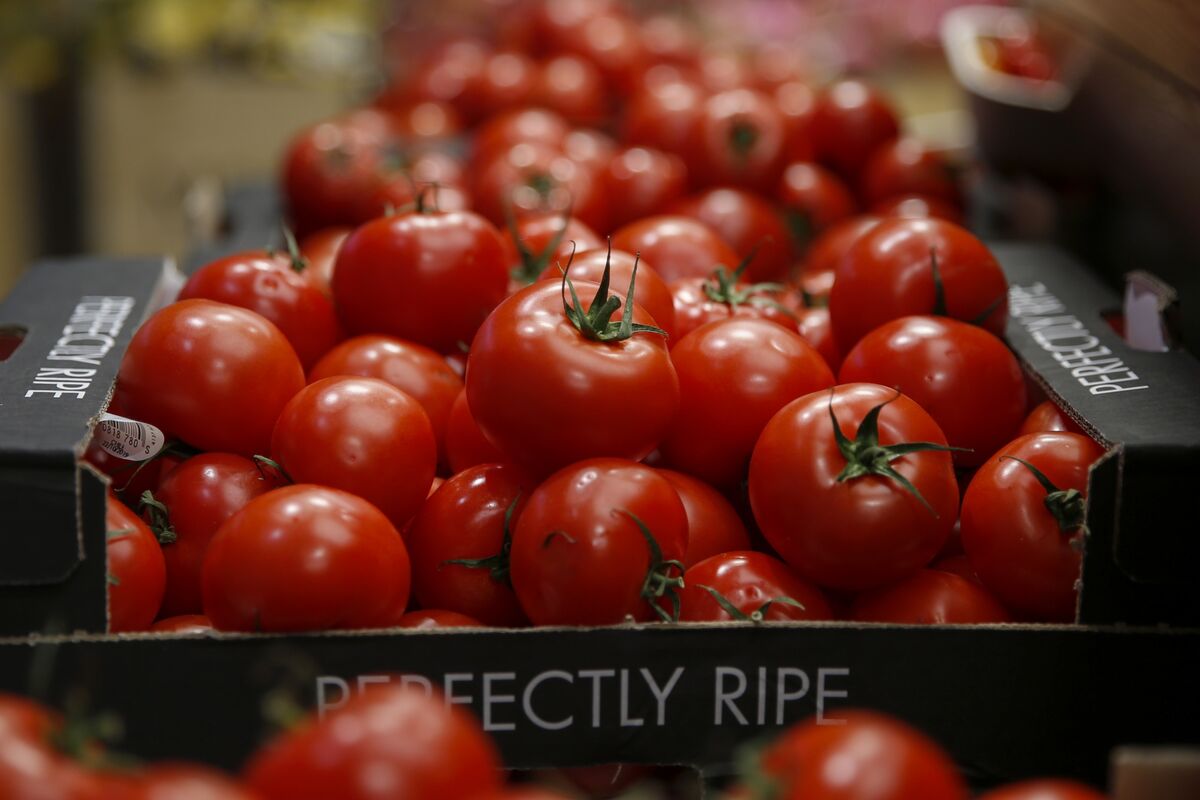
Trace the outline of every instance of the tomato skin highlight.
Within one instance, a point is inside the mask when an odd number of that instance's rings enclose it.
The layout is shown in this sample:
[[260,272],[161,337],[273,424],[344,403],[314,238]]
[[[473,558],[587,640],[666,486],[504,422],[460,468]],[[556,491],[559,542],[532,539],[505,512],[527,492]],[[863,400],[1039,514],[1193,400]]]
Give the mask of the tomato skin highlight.
[[845,436],[853,438],[868,410],[887,402],[878,416],[879,443],[930,442],[944,446],[946,439],[931,417],[912,400],[888,388],[872,384],[847,384],[801,397],[782,408],[765,426],[751,457],[748,492],[755,518],[769,543],[798,574],[822,587],[859,592],[895,582],[929,563],[945,543],[957,518],[958,490],[949,453],[932,451],[910,453],[890,463],[893,468],[914,484],[933,511],[891,477],[868,475],[839,482],[837,478],[847,463],[836,442],[830,417],[831,407]]
[[410,563],[402,538],[386,517],[366,500],[338,489],[308,484],[298,484],[274,490],[258,497],[222,525],[208,547],[202,574],[204,612],[218,630],[261,631],[301,631],[377,627],[390,611],[406,604],[410,586]]
[[546,479],[530,496],[514,530],[511,557],[512,583],[522,607],[534,625],[613,625],[631,617],[642,621],[651,618],[652,609],[641,593],[652,558],[649,545],[630,514],[646,524],[666,560],[682,560],[687,548],[687,517],[682,503],[672,485],[652,468],[622,459],[596,458],[570,465]]
[[801,603],[802,609],[783,602],[773,602],[764,616],[764,620],[826,620],[834,618],[833,611],[819,589],[794,574],[782,561],[764,553],[746,550],[717,554],[689,567],[684,576],[685,586],[680,592],[681,608],[680,621],[728,621],[734,619],[702,586],[708,586],[717,591],[743,614],[750,615],[768,602],[784,596]]
[[166,570],[162,550],[157,539],[141,519],[110,494],[106,502],[106,554],[109,574],[108,597],[109,631],[115,633],[146,630],[159,612],[166,584]]
[[743,522],[732,504],[718,491],[707,483],[687,474],[664,468],[657,468],[658,473],[667,479],[676,490],[684,507],[688,523],[688,545],[683,562],[686,569],[713,555],[738,550],[749,550],[751,546],[749,535]]
[[200,634],[214,630],[210,620],[202,614],[186,614],[160,618],[149,627],[151,631],[168,633],[191,634]]
[[924,569],[895,584],[856,597],[849,615],[855,621],[885,622],[903,624],[963,624],[1012,622],[1011,617],[1003,607],[981,587],[959,575],[934,569]]

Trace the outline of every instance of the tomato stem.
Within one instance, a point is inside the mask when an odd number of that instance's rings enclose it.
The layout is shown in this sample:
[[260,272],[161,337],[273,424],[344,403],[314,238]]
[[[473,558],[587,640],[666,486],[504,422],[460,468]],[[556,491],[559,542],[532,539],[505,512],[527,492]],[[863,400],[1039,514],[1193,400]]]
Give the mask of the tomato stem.
[[1065,490],[1059,489],[1044,473],[1031,463],[1018,457],[1005,455],[1000,458],[1016,461],[1028,469],[1046,492],[1044,505],[1058,523],[1061,532],[1068,533],[1081,530],[1087,533],[1086,516],[1086,499],[1080,491],[1073,488]]
[[768,612],[773,604],[780,603],[804,610],[805,606],[792,598],[785,596],[776,597],[766,601],[752,612],[748,614],[740,610],[726,597],[715,588],[707,585],[698,584],[696,585],[708,592],[723,610],[736,620],[741,621],[748,621],[756,624],[765,621]]
[[278,462],[266,456],[256,454],[251,458],[259,472],[262,481],[269,479],[264,470],[264,467],[274,471],[288,483],[292,484],[295,482],[291,477]]
[[[623,514],[633,521],[645,539],[650,552],[650,562],[640,594],[663,622],[678,622],[680,611],[680,601],[677,590],[684,587],[683,575],[685,568],[681,562],[673,559],[665,560],[660,546],[646,524],[636,515],[626,509],[614,509],[614,512]],[[671,612],[663,608],[657,601],[665,597],[671,605]],[[671,576],[671,570],[678,570],[678,575]]]
[[302,273],[308,266],[308,262],[301,253],[298,243],[292,230],[285,224],[282,229],[291,268],[295,273]]
[[739,160],[744,161],[748,159],[750,153],[760,138],[760,133],[757,127],[752,122],[739,118],[732,123],[729,134],[729,143],[734,154]]
[[563,273],[562,283],[569,292],[571,300],[570,305],[563,296],[564,311],[568,319],[586,338],[604,342],[619,342],[631,338],[634,333],[653,333],[666,336],[667,332],[661,328],[633,322],[633,300],[640,253],[636,254],[620,323],[611,321],[613,314],[622,306],[622,302],[617,296],[609,294],[612,244],[610,238],[604,271],[588,311],[584,313],[574,286],[569,277],[569,270],[574,256],[573,252]]
[[523,285],[529,285],[538,279],[559,247],[566,233],[571,217],[571,207],[566,208],[561,218],[562,225],[554,234],[543,249],[538,253],[533,253],[525,239],[521,236],[511,202],[504,202],[504,210],[507,227],[522,263],[512,268],[509,276]]
[[520,497],[519,492],[506,509],[503,520],[503,538],[500,551],[492,556],[476,559],[452,559],[443,561],[439,567],[449,564],[462,566],[474,569],[488,569],[490,578],[499,583],[511,585],[510,570],[510,555],[512,539],[511,532],[511,521]]
[[710,278],[703,282],[702,289],[710,301],[728,305],[731,311],[741,304],[748,303],[756,305],[772,305],[790,316],[794,316],[786,309],[768,298],[759,296],[766,292],[781,291],[787,288],[783,284],[767,282],[752,284],[741,283],[741,278],[755,257],[765,240],[760,240],[742,260],[732,274],[722,265],[718,265],[711,274]]
[[155,534],[160,544],[165,545],[174,543],[177,539],[177,534],[170,520],[169,509],[165,504],[155,498],[151,490],[145,490],[142,495],[139,502],[138,510],[147,512],[150,518],[150,528]]

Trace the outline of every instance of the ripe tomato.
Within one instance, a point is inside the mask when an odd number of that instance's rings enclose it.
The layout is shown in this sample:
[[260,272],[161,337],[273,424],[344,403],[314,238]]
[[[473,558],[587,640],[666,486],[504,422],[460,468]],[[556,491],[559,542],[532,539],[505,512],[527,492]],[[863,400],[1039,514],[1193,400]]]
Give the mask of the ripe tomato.
[[445,454],[450,473],[455,475],[478,464],[497,463],[505,460],[503,454],[483,436],[470,411],[465,386],[457,396],[451,408],[447,422],[445,442]]
[[813,161],[816,156],[812,136],[812,128],[816,107],[816,94],[805,82],[798,80],[787,80],[775,86],[771,91],[772,97],[783,118],[785,134],[784,155],[785,163]]
[[[1018,437],[977,470],[963,500],[961,530],[963,547],[982,583],[1005,605],[1022,616],[1041,621],[1067,622],[1074,619],[1084,533],[1089,466],[1103,455],[1102,447],[1083,435],[1063,432],[1034,434]],[[1038,471],[1054,488],[1042,484]]]
[[503,225],[508,214],[547,213],[560,216],[568,212],[596,230],[607,230],[606,205],[598,172],[595,168],[578,163],[556,147],[523,141],[479,164],[472,187],[476,210],[497,225]]
[[826,231],[817,236],[808,250],[804,265],[804,275],[835,272],[842,259],[859,238],[878,224],[882,218],[871,215],[858,215],[835,224]]
[[166,581],[166,570],[161,546],[155,536],[140,518],[110,494],[107,499],[106,512],[106,550],[108,577],[108,603],[109,631],[115,633],[146,630],[157,616],[162,602]]
[[1030,412],[1023,422],[1016,435],[1022,435],[1041,432],[1068,432],[1085,435],[1081,427],[1069,415],[1050,400],[1046,400],[1041,403]]
[[470,212],[416,212],[377,219],[357,229],[341,246],[333,278],[333,293],[343,323],[351,333],[385,333],[448,353],[459,342],[469,342],[482,321],[507,293],[508,275],[500,233],[482,217]]
[[797,311],[797,331],[802,338],[820,354],[835,373],[840,368],[841,358],[834,340],[829,312],[827,307],[815,307]]
[[479,39],[463,37],[451,40],[436,48],[420,61],[408,81],[411,96],[416,99],[446,102],[457,108],[464,106],[464,95],[468,87],[474,83],[481,72],[488,56],[492,51],[491,46]]
[[618,11],[615,0],[532,0],[528,9],[531,30],[530,45],[554,53],[567,49],[576,30],[592,20]]
[[436,441],[428,416],[414,398],[380,379],[339,376],[318,380],[299,392],[281,413],[272,438],[272,456],[293,480],[333,487],[350,492],[376,505],[399,529],[423,504],[436,469]]
[[971,452],[955,452],[954,459],[959,466],[978,466],[1014,436],[1026,409],[1026,383],[1019,362],[1001,339],[978,327],[946,317],[912,316],[888,321],[862,338],[846,356],[838,376],[840,383],[867,382],[893,386],[917,402],[936,422],[952,447],[968,448]]
[[883,144],[873,153],[866,164],[862,175],[861,192],[865,205],[874,206],[890,198],[905,195],[919,195],[957,206],[961,205],[961,195],[953,169],[941,154],[926,148],[919,140],[909,137],[902,137]]
[[460,115],[452,105],[438,100],[426,100],[414,101],[406,97],[408,91],[384,91],[374,99],[373,105],[387,112],[397,133],[409,141],[434,143],[460,134],[463,129],[463,122]]
[[410,564],[403,540],[388,519],[366,500],[337,489],[304,483],[273,490],[251,501],[218,529],[207,550],[202,575],[203,611],[217,629],[248,631],[296,631],[376,627],[391,610],[406,605],[410,583]]
[[751,547],[749,535],[737,511],[723,495],[708,484],[689,475],[671,470],[659,468],[658,473],[666,478],[676,490],[684,507],[688,523],[688,547],[683,561],[685,568],[689,568],[698,562],[714,555],[736,550],[747,550]]
[[844,724],[819,724],[814,719],[790,728],[763,752],[760,761],[762,771],[777,784],[779,800],[849,800],[856,798],[879,800],[967,800],[969,792],[951,760],[936,743],[901,721],[875,712],[852,710],[837,712]]
[[608,99],[603,75],[593,63],[579,56],[564,54],[540,63],[532,94],[533,103],[558,113],[575,125],[597,125],[603,123],[608,113]]
[[679,279],[689,277],[707,277],[717,265],[732,267],[740,261],[737,254],[715,231],[697,220],[681,216],[657,216],[643,219],[622,227],[612,234],[613,248],[639,254],[653,264],[660,277],[669,284]]
[[773,189],[783,164],[785,137],[785,122],[778,108],[769,96],[752,89],[734,88],[711,95],[703,104],[695,130],[695,145],[685,156],[693,185],[698,187],[730,185],[768,192]]
[[687,545],[687,516],[678,495],[669,482],[650,467],[621,459],[597,458],[578,462],[553,474],[532,492],[513,532],[511,559],[512,584],[522,607],[534,625],[612,625],[631,617],[640,620],[669,614],[654,603],[671,604]]
[[537,280],[544,271],[552,270],[555,276],[562,275],[558,267],[566,267],[573,254],[604,246],[604,240],[588,226],[574,217],[553,213],[530,213],[509,221],[502,234],[507,262],[510,266],[510,288],[514,291]]
[[776,194],[777,199],[785,208],[791,228],[792,240],[800,253],[804,252],[818,235],[840,222],[853,216],[856,210],[856,204],[848,188],[835,174],[813,163],[793,162],[783,171]]
[[[827,588],[863,591],[897,581],[929,563],[942,547],[955,523],[959,494],[944,435],[930,416],[909,398],[892,389],[870,384],[850,384],[809,394],[786,405],[766,425],[754,449],[749,472],[749,494],[754,516],[769,543],[801,576]],[[923,443],[922,447],[897,447],[903,443]]]
[[870,85],[857,80],[847,79],[832,84],[819,93],[813,117],[811,131],[818,159],[853,182],[873,153],[882,145],[898,135],[899,125],[896,114],[886,99]]
[[952,545],[957,544],[957,550],[961,551],[961,540],[957,537],[953,537],[939,558],[931,565],[931,569],[953,574],[965,579],[979,587],[983,586],[966,556],[960,553],[952,555],[945,554],[953,549]]
[[457,612],[438,609],[424,609],[403,614],[393,627],[425,630],[439,628],[486,627],[483,623],[471,617]]
[[138,771],[133,779],[136,785],[128,800],[257,800],[258,795],[226,775],[209,767],[195,764],[160,762],[148,766]]
[[267,452],[274,423],[283,407],[304,384],[303,369],[291,345],[277,327],[258,314],[248,310],[207,300],[195,299],[173,303],[151,316],[135,333],[121,363],[118,379],[131,416],[170,431],[202,450],[230,452],[248,456]]
[[962,624],[1011,622],[1011,617],[999,603],[980,586],[958,575],[934,569],[923,569],[897,583],[857,596],[851,608],[850,618],[857,621],[908,624]]
[[680,590],[680,621],[777,620],[825,620],[834,618],[832,610],[819,589],[791,572],[783,562],[765,553],[744,550],[721,553],[708,558],[688,568],[684,575],[684,588]]
[[214,629],[210,620],[202,614],[186,614],[174,616],[164,617],[151,624],[149,631],[182,634],[203,634]]
[[445,438],[451,407],[463,387],[463,381],[441,355],[426,347],[389,336],[365,335],[347,340],[328,352],[309,372],[309,383],[335,376],[353,376],[377,378],[399,389],[419,403],[429,419],[438,448],[440,463],[446,463]]
[[577,129],[571,131],[563,141],[562,150],[565,155],[578,164],[593,171],[599,181],[619,148],[615,139],[600,131],[588,129]]
[[52,744],[54,738],[62,734],[63,723],[57,715],[27,699],[12,695],[0,694],[0,796],[17,800],[109,800],[113,795],[103,793],[104,788],[96,774],[59,752]]
[[484,123],[476,130],[473,142],[472,162],[477,170],[486,162],[508,151],[514,146],[520,144],[539,144],[559,150],[570,130],[570,125],[560,114],[544,109],[522,109],[495,116]]
[[796,398],[833,386],[835,379],[822,357],[797,334],[766,320],[736,318],[707,323],[681,339],[672,349],[671,358],[679,378],[681,404],[673,429],[659,447],[667,465],[696,476],[716,486],[732,487],[745,477],[747,462],[765,425],[782,408]]
[[265,800],[381,800],[402,796],[407,800],[442,800],[471,797],[500,789],[502,765],[494,744],[467,711],[413,686],[391,685],[370,687],[319,719],[311,716],[259,750],[244,770],[245,783]]
[[[672,425],[679,403],[678,381],[662,335],[625,326],[651,324],[651,317],[636,304],[600,296],[600,285],[582,281],[574,285],[581,299],[578,308],[560,285],[547,281],[532,285],[505,300],[483,324],[470,349],[466,390],[471,412],[484,435],[512,461],[541,476],[581,459],[603,455],[640,459],[653,450]],[[615,305],[621,307],[622,324],[613,320]]]
[[921,218],[936,217],[960,226],[964,224],[964,214],[959,208],[944,201],[925,196],[909,194],[910,195],[897,195],[871,205],[871,213],[881,216],[914,217]]
[[903,316],[931,313],[977,324],[1001,337],[1007,320],[1007,282],[998,263],[986,246],[963,228],[939,219],[895,218],[882,221],[859,238],[845,254],[838,265],[829,304],[836,340],[841,351],[848,352],[863,336],[884,323]]
[[276,325],[292,346],[306,370],[343,337],[332,302],[315,284],[301,276],[307,264],[301,259],[291,260],[286,255],[269,253],[265,251],[246,251],[219,259],[204,266],[191,276],[179,292],[178,300],[201,298],[246,308],[258,313]]
[[646,55],[643,48],[638,27],[625,13],[615,8],[564,29],[560,37],[560,49],[577,55],[593,63],[600,71],[606,83],[615,93],[626,94],[633,90],[646,66]]
[[[635,262],[638,268],[633,297],[635,303],[649,313],[653,320],[653,324],[667,332],[668,341],[675,341],[675,309],[672,293],[650,264],[624,251],[607,249],[591,249],[577,255],[571,260],[569,273],[572,281],[587,281],[599,283],[607,267],[610,272],[610,291],[623,298],[628,292]],[[550,265],[537,277],[541,281],[552,280],[561,283],[562,269],[556,265]],[[562,268],[566,268],[567,262],[562,262]]]
[[409,171],[392,172],[377,181],[370,192],[360,197],[360,212],[356,220],[357,224],[364,224],[379,217],[408,212],[418,207],[431,209],[442,212],[465,211],[471,208],[471,198],[465,186],[453,184],[431,184],[417,181]]
[[674,201],[683,196],[687,183],[687,170],[682,160],[674,154],[647,147],[631,147],[617,151],[610,161],[602,178],[607,196],[621,200],[610,204],[609,225],[618,227],[649,216],[662,213]]
[[167,580],[161,611],[162,616],[199,613],[202,609],[201,574],[205,552],[211,539],[222,523],[256,497],[284,484],[283,479],[273,470],[241,456],[224,453],[206,453],[189,458],[167,474],[156,491],[143,500],[142,511],[159,537],[174,538],[163,549]]
[[327,297],[332,297],[331,283],[334,264],[341,245],[354,229],[346,226],[336,226],[323,229],[307,236],[299,244],[301,256],[307,261],[308,266],[300,275],[321,290]]
[[457,106],[469,120],[483,120],[501,112],[523,107],[532,99],[539,77],[538,67],[530,57],[523,53],[512,51],[497,51],[486,55],[480,68],[466,84]]
[[622,129],[626,143],[652,147],[665,152],[673,153],[688,161],[693,148],[693,131],[697,129],[707,92],[695,82],[681,76],[645,85],[631,97],[624,110]]
[[706,278],[685,278],[672,282],[671,288],[675,310],[676,326],[674,342],[707,323],[730,318],[765,319],[792,331],[797,331],[797,320],[795,314],[778,302],[778,293],[772,288],[776,284],[749,284],[737,280],[736,272],[732,275],[722,267]]
[[485,624],[506,627],[520,626],[527,622],[514,594],[509,576],[509,552],[512,531],[524,505],[523,477],[515,467],[501,464],[482,464],[462,471],[446,481],[423,505],[404,536],[412,557],[414,594],[422,607],[443,609],[473,617]]
[[672,206],[670,213],[697,219],[715,232],[737,253],[739,260],[750,259],[745,278],[751,282],[783,280],[789,274],[792,264],[792,253],[788,228],[773,206],[758,195],[738,189],[718,188],[679,201]]
[[1083,784],[1072,781],[1056,779],[1040,779],[1011,784],[980,795],[979,800],[1106,800],[1107,795]]

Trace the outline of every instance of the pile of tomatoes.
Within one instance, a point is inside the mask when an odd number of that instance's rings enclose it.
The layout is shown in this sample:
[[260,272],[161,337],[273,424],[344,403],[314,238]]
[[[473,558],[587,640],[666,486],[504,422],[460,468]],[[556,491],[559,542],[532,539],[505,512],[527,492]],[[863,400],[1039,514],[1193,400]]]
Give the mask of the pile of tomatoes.
[[[812,89],[796,63],[769,49],[739,55],[705,51],[678,18],[638,19],[612,2],[530,0],[501,25],[495,43],[466,38],[440,44],[374,105],[301,131],[286,152],[282,187],[297,234],[286,251],[239,252],[200,268],[173,303],[144,322],[126,352],[109,410],[158,427],[176,444],[141,466],[89,451],[118,491],[110,501],[111,629],[274,631],[441,626],[608,625],[631,621],[834,619],[912,623],[1072,621],[1086,525],[1087,468],[1104,452],[1062,410],[1033,399],[1018,361],[1005,344],[1007,281],[989,249],[961,225],[961,191],[950,163],[908,136],[883,94],[855,79]],[[572,74],[588,89],[552,90],[557,74]]]

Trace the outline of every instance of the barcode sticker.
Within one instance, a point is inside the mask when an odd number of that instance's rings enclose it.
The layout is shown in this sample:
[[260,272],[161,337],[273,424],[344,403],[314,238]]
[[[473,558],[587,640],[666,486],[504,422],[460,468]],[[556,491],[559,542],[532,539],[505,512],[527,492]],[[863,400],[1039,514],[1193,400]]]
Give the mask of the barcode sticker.
[[106,413],[101,415],[94,432],[94,439],[102,449],[121,459],[137,462],[148,460],[158,454],[166,441],[163,432],[155,426],[114,414]]

